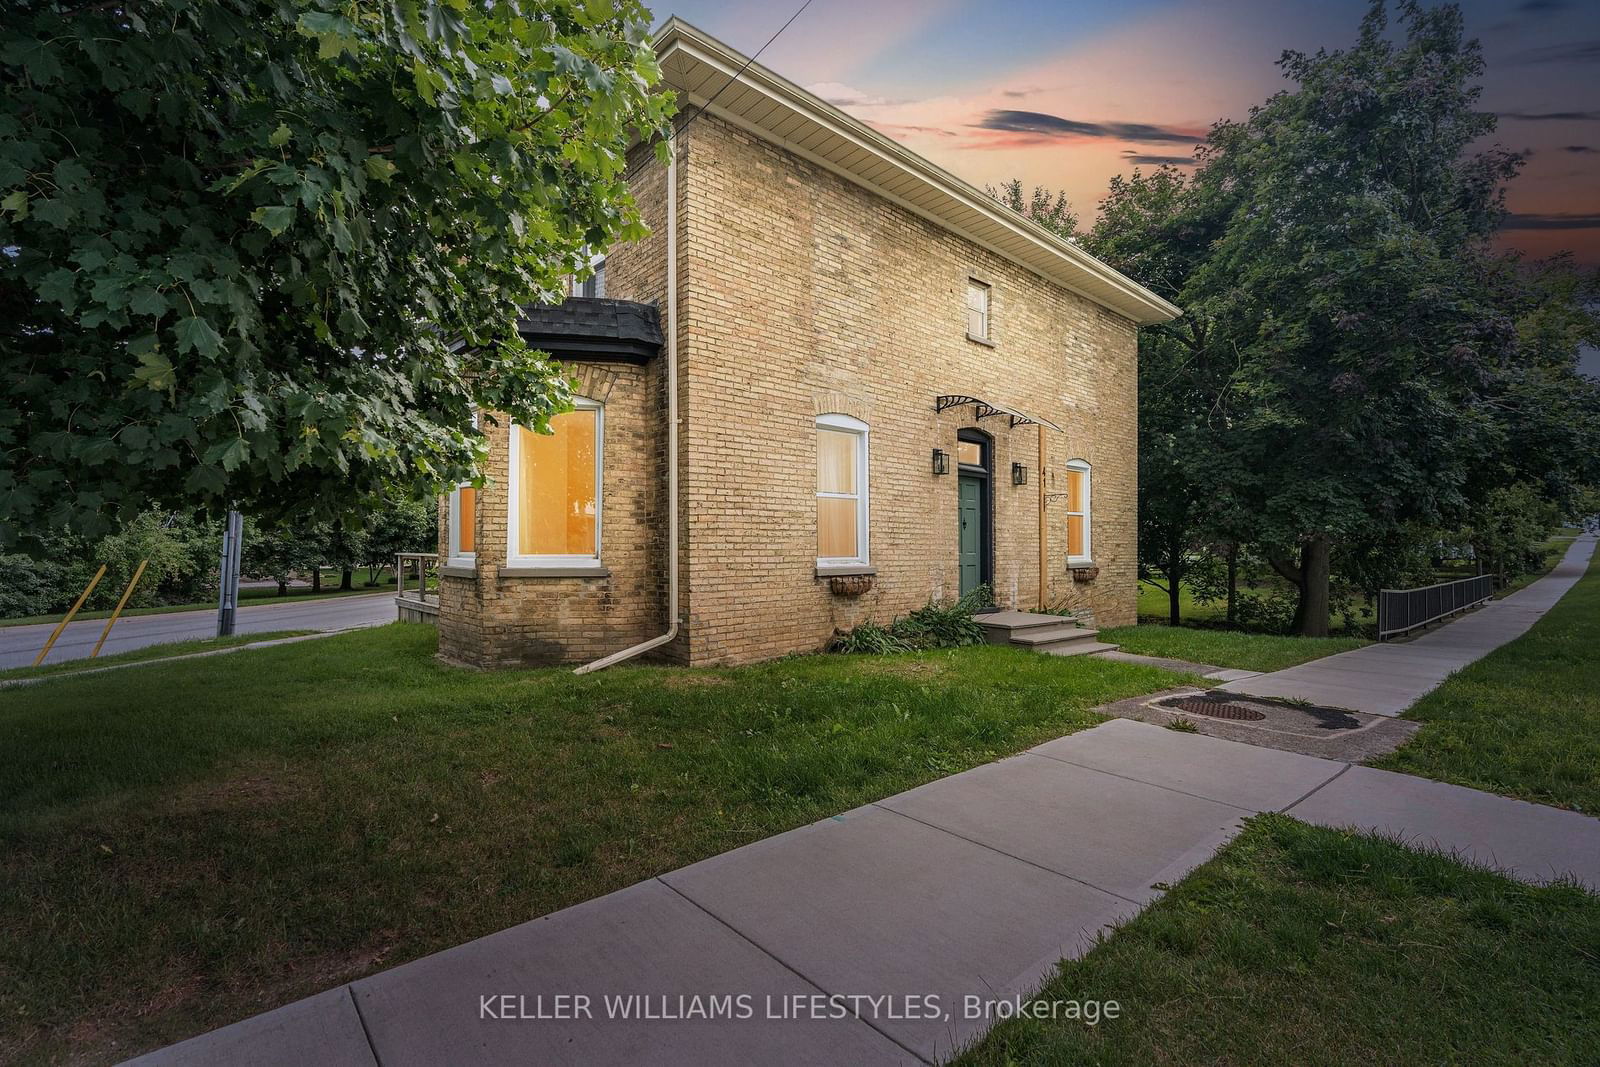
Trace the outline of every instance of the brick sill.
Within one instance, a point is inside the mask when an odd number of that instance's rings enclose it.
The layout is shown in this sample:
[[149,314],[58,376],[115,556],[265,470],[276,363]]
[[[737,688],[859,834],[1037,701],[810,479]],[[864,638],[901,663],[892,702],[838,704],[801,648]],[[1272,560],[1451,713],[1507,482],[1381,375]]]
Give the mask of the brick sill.
[[502,579],[519,579],[530,578],[539,579],[562,578],[608,578],[611,573],[608,568],[602,565],[590,566],[513,567],[500,566],[497,570],[497,576]]
[[445,565],[438,567],[437,572],[441,577],[460,578],[475,578],[477,574],[475,567],[459,565]]
[[828,567],[817,567],[814,574],[818,578],[825,578],[851,576],[869,576],[876,575],[877,571],[875,567],[869,566],[830,566]]
[[995,342],[991,339],[967,333],[966,338],[971,342],[991,348],[996,348]]

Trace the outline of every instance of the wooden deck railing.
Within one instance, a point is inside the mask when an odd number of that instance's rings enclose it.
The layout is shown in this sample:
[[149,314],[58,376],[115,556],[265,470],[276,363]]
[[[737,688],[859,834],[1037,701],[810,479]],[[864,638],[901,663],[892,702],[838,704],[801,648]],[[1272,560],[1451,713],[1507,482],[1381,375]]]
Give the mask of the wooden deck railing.
[[[396,557],[396,598],[417,600],[423,603],[428,603],[429,579],[431,572],[436,586],[438,558],[437,554],[429,553],[398,553]],[[417,580],[416,588],[408,592],[406,585],[408,569],[414,574]],[[437,603],[437,594],[435,590],[433,602]]]

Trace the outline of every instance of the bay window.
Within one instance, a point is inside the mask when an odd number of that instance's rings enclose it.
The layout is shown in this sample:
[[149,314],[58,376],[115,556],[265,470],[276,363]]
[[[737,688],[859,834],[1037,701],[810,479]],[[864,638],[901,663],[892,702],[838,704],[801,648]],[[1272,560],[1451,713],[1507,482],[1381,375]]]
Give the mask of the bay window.
[[462,483],[449,495],[448,510],[448,554],[447,565],[470,566],[475,562],[476,488],[469,483]]
[[551,434],[540,434],[519,425],[511,428],[507,565],[513,567],[562,567],[600,564],[603,451],[603,409],[598,403],[579,397],[575,410],[550,419]]

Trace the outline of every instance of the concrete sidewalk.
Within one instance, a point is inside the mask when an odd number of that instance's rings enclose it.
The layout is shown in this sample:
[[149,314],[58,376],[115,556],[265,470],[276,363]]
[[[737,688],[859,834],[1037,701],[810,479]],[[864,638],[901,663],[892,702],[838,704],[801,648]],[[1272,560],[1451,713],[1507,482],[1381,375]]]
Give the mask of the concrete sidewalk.
[[[985,1005],[1035,990],[1060,960],[1087,952],[1100,932],[1133,915],[1231,838],[1249,813],[1282,810],[1314,822],[1384,831],[1504,867],[1533,882],[1567,874],[1600,889],[1600,820],[1396,774],[1117,719],[1019,754],[742,848],[154,1053],[142,1063],[539,1064],[896,1064],[940,1061],[988,1029]],[[884,999],[815,1001],[827,995]]]
[[1254,696],[1307,701],[1313,705],[1397,717],[1451,675],[1526,632],[1582,577],[1595,547],[1595,536],[1586,534],[1577,538],[1551,573],[1525,588],[1411,640],[1374,644],[1279,671],[1228,682],[1218,687],[1224,691]]

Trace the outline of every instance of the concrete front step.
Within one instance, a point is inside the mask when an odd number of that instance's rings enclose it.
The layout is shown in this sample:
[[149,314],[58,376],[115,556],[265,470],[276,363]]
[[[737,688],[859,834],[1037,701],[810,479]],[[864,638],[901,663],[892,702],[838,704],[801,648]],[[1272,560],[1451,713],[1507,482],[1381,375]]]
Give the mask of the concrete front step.
[[1086,655],[1114,651],[1120,647],[1115,644],[1083,640],[1066,642],[1054,645],[1034,646],[1033,650],[1059,656],[1069,656]]
[[1091,639],[1097,634],[1098,630],[1074,626],[1069,624],[1052,627],[1037,627],[1011,633],[1010,643],[1027,647],[1051,645],[1058,643]]
[[1060,616],[1007,610],[975,616],[976,621],[983,625],[990,643],[1005,644],[1058,655],[1078,655],[1113,650],[1118,646],[1094,641],[1097,630],[1080,626]]

